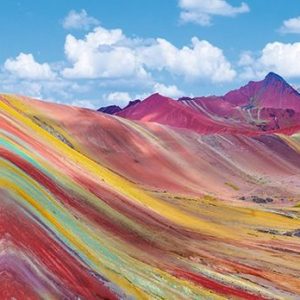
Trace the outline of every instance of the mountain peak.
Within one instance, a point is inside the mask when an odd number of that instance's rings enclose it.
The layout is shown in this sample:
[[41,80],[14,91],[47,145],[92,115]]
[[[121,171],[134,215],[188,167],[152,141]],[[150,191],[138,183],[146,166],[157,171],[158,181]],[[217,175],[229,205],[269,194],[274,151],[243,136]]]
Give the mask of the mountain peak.
[[122,109],[126,109],[135,105],[141,102],[141,100],[140,99],[136,99],[136,100],[129,101],[129,103]]
[[273,72],[269,72],[271,73],[268,73],[264,80],[261,81],[261,82],[266,89],[266,87],[269,89],[274,89],[278,92],[277,93],[285,94],[286,93],[297,94],[298,97],[299,95],[299,93],[283,78],[279,75]]
[[154,98],[165,98],[165,96],[161,95],[161,94],[157,92],[150,95],[150,96],[145,99],[145,100],[151,98],[151,99]]
[[269,72],[266,76],[264,80],[265,81],[268,83],[279,82],[286,84],[288,83],[279,75],[273,72]]
[[122,110],[119,106],[115,105],[110,105],[108,106],[99,108],[97,111],[102,112],[108,114],[114,114]]
[[156,103],[160,104],[158,103],[162,101],[167,101],[174,100],[170,98],[162,95],[159,93],[155,93],[151,95],[142,101],[142,102],[146,102],[146,103],[150,102],[152,103]]

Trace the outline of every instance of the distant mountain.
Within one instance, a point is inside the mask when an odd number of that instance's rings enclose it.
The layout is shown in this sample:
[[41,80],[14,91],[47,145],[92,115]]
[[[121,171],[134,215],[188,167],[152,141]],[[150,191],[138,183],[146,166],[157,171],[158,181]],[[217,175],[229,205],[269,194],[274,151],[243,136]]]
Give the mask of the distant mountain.
[[288,131],[292,132],[300,126],[300,94],[281,77],[271,71],[263,80],[256,82],[252,81],[239,89],[231,91],[223,96],[195,97],[196,98],[184,97],[177,100],[162,96],[158,94],[154,94],[142,101],[138,100],[132,101],[123,109],[119,109],[115,111],[108,110],[103,112],[117,115],[128,119],[155,122],[176,127],[190,129],[202,133],[229,132],[254,134],[260,131]]
[[264,80],[256,82],[251,81],[245,86],[237,90],[227,93],[224,97],[225,101],[238,105],[242,107],[250,108],[254,107],[261,108],[271,108],[288,109],[292,109],[299,112],[300,110],[300,94],[281,77],[271,71],[265,78]]
[[216,119],[209,116],[199,111],[196,111],[190,107],[184,105],[180,102],[156,93],[133,106],[124,109],[116,113],[115,115],[123,117],[127,119],[148,122],[154,122],[175,127],[189,129],[201,133],[213,133],[238,132],[251,133],[252,129],[248,124],[239,124],[238,128],[233,124],[229,122],[225,124]]
[[115,105],[109,105],[111,106],[102,107],[97,110],[99,111],[107,114],[111,114],[112,115],[122,110],[119,106]]
[[141,100],[137,99],[136,100],[130,101],[127,106],[126,106],[122,109],[124,110],[137,104],[141,102]]
[[115,105],[111,105],[99,108],[100,109],[96,110],[107,114],[111,114],[111,115],[115,114],[132,106],[133,106],[138,103],[142,101],[138,99],[136,100],[130,101],[123,109],[119,106]]
[[281,77],[271,71],[262,81],[252,81],[239,89],[228,92],[225,96],[198,97],[188,100],[178,100],[196,110],[203,112],[212,117],[223,118],[225,123],[227,119],[235,120],[243,124],[247,123],[264,131],[285,130],[292,127],[300,125],[300,94]]

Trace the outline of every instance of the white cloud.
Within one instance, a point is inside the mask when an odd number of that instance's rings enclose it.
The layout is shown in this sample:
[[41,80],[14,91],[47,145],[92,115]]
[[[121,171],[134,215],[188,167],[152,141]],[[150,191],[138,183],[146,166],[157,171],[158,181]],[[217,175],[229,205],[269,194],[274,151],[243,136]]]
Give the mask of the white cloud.
[[125,36],[121,29],[108,30],[102,27],[98,27],[86,35],[84,39],[76,39],[72,34],[67,36],[65,44],[65,52],[68,59],[72,66],[64,69],[62,73],[66,78],[134,78],[148,80],[152,71],[166,71],[173,75],[182,76],[188,80],[203,79],[207,79],[216,82],[232,81],[236,74],[231,65],[224,56],[223,51],[204,40],[200,40],[196,37],[192,38],[191,45],[178,48],[171,43],[164,39],[159,38],[155,40],[142,40],[132,39]]
[[43,98],[42,95],[42,87],[40,83],[36,82],[28,81],[4,80],[2,79],[0,84],[1,92],[2,93],[15,93],[21,95],[23,95],[34,98],[39,99]]
[[182,76],[189,80],[208,79],[214,82],[224,82],[233,80],[236,74],[231,65],[224,56],[223,51],[219,48],[214,46],[205,40],[200,40],[193,36],[191,46],[185,46],[181,48],[176,47],[165,39],[157,39],[153,45],[143,48],[141,52],[142,59],[145,65],[151,69],[163,70],[164,69],[172,74]]
[[154,86],[153,91],[172,98],[176,98],[180,97],[184,95],[184,92],[178,89],[179,88],[175,85],[165,85],[160,83],[156,83]]
[[63,76],[70,78],[116,78],[136,76],[141,77],[146,76],[146,73],[139,62],[134,50],[129,46],[126,45],[128,41],[120,29],[107,30],[106,28],[98,27],[91,32],[87,34],[83,40],[77,39],[72,35],[69,34],[66,39],[65,46],[65,53],[69,61],[73,63],[72,67],[63,70]]
[[57,76],[53,79],[47,80],[39,80],[23,78],[16,77],[16,76],[4,70],[0,74],[0,92],[5,93],[18,94],[53,102],[62,103],[69,103],[78,97],[90,92],[89,90],[89,84],[85,82],[81,84],[61,78]]
[[180,17],[181,21],[195,23],[203,26],[207,26],[211,25],[211,20],[213,16],[224,16],[233,17],[239,14],[249,12],[250,10],[249,6],[243,2],[238,6],[233,6],[224,0],[179,0],[179,6],[181,9]]
[[283,24],[280,29],[280,32],[285,33],[300,33],[300,17],[295,17],[297,18],[291,18],[287,20],[284,21]]
[[68,104],[71,104],[69,105],[85,108],[94,109],[99,108],[90,100],[82,100],[78,99],[80,100],[75,100]]
[[49,63],[45,63],[39,64],[41,63],[36,62],[32,54],[28,54],[20,53],[15,59],[11,58],[7,59],[4,64],[4,69],[19,78],[37,80],[49,80],[54,79],[55,75],[51,69]]
[[243,52],[240,56],[239,63],[237,63],[241,66],[247,66],[252,65],[255,61],[255,60],[251,51],[247,51]]
[[154,83],[151,89],[147,90],[147,92],[140,94],[124,92],[114,92],[108,93],[106,94],[102,97],[104,101],[110,104],[113,104],[121,106],[121,107],[127,105],[131,100],[138,99],[143,99],[147,98],[150,94],[155,93],[159,93],[162,95],[167,96],[173,98],[177,98],[184,95],[184,92],[179,89],[176,85],[167,85],[160,83],[155,82],[157,83]]
[[89,30],[91,27],[99,25],[100,23],[97,19],[88,15],[86,11],[83,9],[79,12],[77,12],[73,10],[70,11],[63,21],[63,27],[66,29],[80,29]]
[[296,43],[288,43],[274,42],[272,43],[268,43],[262,50],[258,56],[250,53],[242,54],[240,64],[243,68],[242,77],[246,78],[246,77],[250,78],[261,77],[267,73],[271,71],[278,73],[282,76],[290,78],[295,77],[300,77],[300,42]]
[[112,104],[123,105],[127,104],[132,99],[129,94],[130,93],[124,92],[113,92],[104,96],[103,98],[107,101]]
[[0,90],[4,92],[23,94],[37,98],[51,100],[55,102],[66,103],[93,108],[96,106],[92,103],[97,103],[97,107],[109,103],[127,104],[130,100],[145,97],[154,92],[158,92],[169,97],[177,98],[184,94],[180,88],[186,84],[193,83],[224,82],[234,80],[236,72],[223,53],[221,49],[204,40],[193,37],[190,44],[179,47],[162,38],[152,39],[141,39],[128,37],[119,29],[106,29],[102,27],[96,27],[81,39],[71,34],[66,35],[65,48],[66,61],[55,62],[50,64],[37,62],[32,54],[20,53],[17,57],[6,60],[0,73]]

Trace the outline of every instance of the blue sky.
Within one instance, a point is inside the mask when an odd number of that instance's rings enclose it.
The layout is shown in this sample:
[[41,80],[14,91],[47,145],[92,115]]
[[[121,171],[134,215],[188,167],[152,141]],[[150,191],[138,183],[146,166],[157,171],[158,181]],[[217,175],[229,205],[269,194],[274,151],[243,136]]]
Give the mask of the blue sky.
[[81,106],[94,107],[116,103],[123,105],[130,99],[145,97],[155,91],[175,98],[184,95],[195,95],[222,94],[251,80],[260,80],[270,71],[275,71],[297,87],[300,80],[300,6],[298,0],[227,0],[118,0],[100,1],[96,0],[82,1],[52,0],[46,1],[1,1],[0,8],[0,37],[1,41],[0,62],[0,92],[24,94],[42,99]]

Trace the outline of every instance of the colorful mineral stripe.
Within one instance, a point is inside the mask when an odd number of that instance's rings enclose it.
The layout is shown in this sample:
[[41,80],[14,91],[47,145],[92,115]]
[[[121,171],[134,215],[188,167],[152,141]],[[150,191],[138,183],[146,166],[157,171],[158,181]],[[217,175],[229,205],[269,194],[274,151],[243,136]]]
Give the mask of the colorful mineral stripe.
[[300,139],[297,132],[290,136],[283,133],[231,134],[206,134],[153,123],[133,121],[89,110],[38,101],[19,96],[1,95],[0,100],[0,299],[300,299],[300,222],[299,218],[300,172]]

